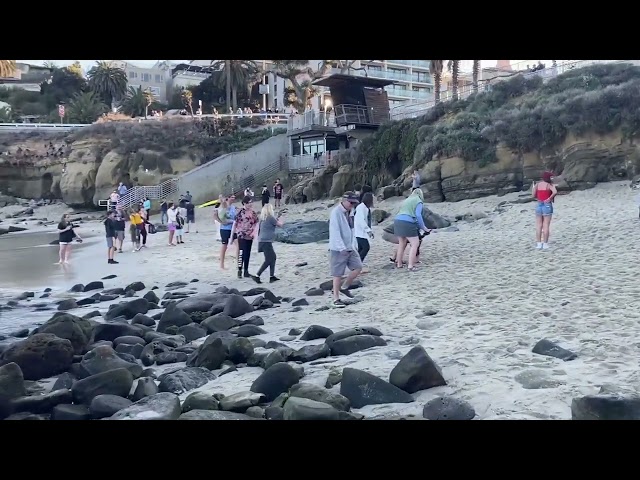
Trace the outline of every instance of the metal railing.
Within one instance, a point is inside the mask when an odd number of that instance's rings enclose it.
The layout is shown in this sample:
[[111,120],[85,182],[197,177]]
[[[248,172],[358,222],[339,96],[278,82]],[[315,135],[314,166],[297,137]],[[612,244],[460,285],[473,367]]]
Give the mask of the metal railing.
[[338,105],[334,107],[336,118],[336,126],[342,126],[352,124],[364,124],[375,125],[380,124],[374,118],[374,112],[373,107],[362,106],[358,105],[350,105]]
[[[522,75],[526,78],[530,78],[534,76],[541,76],[544,82],[572,69],[579,68],[601,63],[626,63],[631,61],[625,60],[573,60],[533,72],[514,71],[512,75],[494,77],[490,79],[482,81],[478,89],[478,93],[490,91],[491,85],[501,81],[507,80],[517,75]],[[424,102],[414,102],[408,101],[391,109],[391,120],[399,120],[417,117],[423,115],[436,104],[435,99]],[[469,85],[458,90],[458,98],[463,99],[474,93],[473,86]],[[453,97],[452,90],[441,91],[440,102],[451,100]]]
[[237,198],[241,198],[247,188],[249,188],[253,190],[256,197],[260,195],[262,186],[276,175],[283,169],[284,163],[282,159],[280,159],[252,175],[243,178],[238,181],[233,183],[232,191]]
[[328,164],[327,155],[325,152],[320,154],[306,154],[289,157],[288,162],[289,170],[290,172],[309,171],[320,168],[324,168]]
[[28,131],[59,131],[61,132],[68,131],[89,126],[91,124],[66,124],[44,123],[0,123],[0,131],[13,131],[17,130]]
[[136,186],[129,189],[125,194],[121,196],[117,204],[117,209],[127,209],[136,204],[140,204],[146,198],[153,200],[163,200],[176,195],[178,191],[178,183],[177,179],[170,179],[158,185],[152,186]]
[[310,110],[301,114],[288,117],[287,128],[288,132],[313,126],[334,127],[336,126],[336,120],[333,112],[326,113],[326,112],[315,110]]

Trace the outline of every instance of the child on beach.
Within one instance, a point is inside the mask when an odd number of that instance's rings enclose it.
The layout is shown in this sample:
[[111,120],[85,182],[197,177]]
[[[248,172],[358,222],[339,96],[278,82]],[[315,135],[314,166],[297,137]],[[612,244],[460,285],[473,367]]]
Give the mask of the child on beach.
[[182,214],[183,210],[187,209],[179,208],[177,212],[175,226],[176,224],[176,232],[175,230],[176,240],[177,244],[184,244],[183,238],[185,218]]

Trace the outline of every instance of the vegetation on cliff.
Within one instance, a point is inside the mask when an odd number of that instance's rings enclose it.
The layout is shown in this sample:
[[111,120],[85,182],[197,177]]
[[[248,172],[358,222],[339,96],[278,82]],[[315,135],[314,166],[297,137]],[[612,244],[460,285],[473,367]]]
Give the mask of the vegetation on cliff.
[[546,150],[562,143],[568,134],[580,135],[590,131],[600,134],[621,130],[625,138],[634,138],[640,130],[640,68],[629,64],[602,64],[569,71],[545,83],[537,76],[527,77],[519,75],[507,81],[496,83],[490,92],[475,94],[463,100],[439,103],[419,118],[387,123],[373,135],[363,140],[360,147],[351,152],[350,162],[364,168],[367,181],[384,171],[388,180],[399,176],[404,169],[412,165],[419,167],[438,157],[457,156],[484,166],[496,161],[496,147],[500,142],[518,154]]

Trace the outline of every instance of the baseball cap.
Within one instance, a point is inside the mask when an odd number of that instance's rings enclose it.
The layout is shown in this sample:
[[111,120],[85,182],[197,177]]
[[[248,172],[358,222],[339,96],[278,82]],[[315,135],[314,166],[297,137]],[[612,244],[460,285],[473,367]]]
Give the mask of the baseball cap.
[[354,192],[350,191],[347,191],[349,192],[345,192],[342,198],[347,201],[353,204],[357,204],[361,202],[359,202],[359,198]]

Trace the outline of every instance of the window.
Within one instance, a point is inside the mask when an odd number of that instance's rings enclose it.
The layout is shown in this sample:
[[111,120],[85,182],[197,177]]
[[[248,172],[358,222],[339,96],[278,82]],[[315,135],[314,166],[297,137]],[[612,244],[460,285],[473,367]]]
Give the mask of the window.
[[402,75],[406,75],[408,70],[404,69],[388,68],[388,72],[389,71],[395,74]]
[[326,147],[327,151],[335,151],[339,150],[339,142],[337,138],[333,137],[327,137],[326,140]]
[[370,71],[382,71],[382,67],[381,66],[369,65],[368,64],[367,69]]
[[428,82],[428,76],[427,72],[414,72],[413,77],[414,80],[420,82]]
[[133,71],[129,71],[128,74],[128,75],[130,79],[134,79],[137,78],[137,73]]
[[155,77],[155,82],[158,83],[162,82],[163,80],[163,76],[159,74],[156,74]]
[[297,139],[298,140],[292,140],[292,156],[299,156],[301,153],[301,140]]
[[302,140],[302,148],[303,152],[302,153],[306,155],[310,154],[314,154],[318,153],[319,154],[324,153],[325,150],[324,139],[320,140],[315,139],[313,140]]
[[154,96],[159,97],[160,95],[160,88],[158,87],[153,87],[153,86],[148,88],[149,90]]
[[141,73],[141,78],[143,82],[150,82],[151,80],[151,75],[147,73],[143,73],[142,75]]

